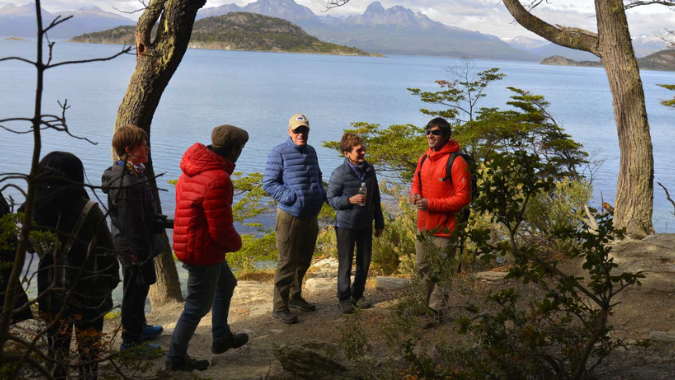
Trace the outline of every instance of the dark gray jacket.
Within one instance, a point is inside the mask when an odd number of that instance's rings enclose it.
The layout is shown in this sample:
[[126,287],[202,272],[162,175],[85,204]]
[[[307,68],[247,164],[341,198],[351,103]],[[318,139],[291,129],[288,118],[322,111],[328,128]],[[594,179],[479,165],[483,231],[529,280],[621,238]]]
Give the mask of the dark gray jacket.
[[152,189],[147,179],[141,175],[138,179],[126,166],[116,163],[105,171],[102,178],[103,191],[108,194],[108,207],[111,219],[111,231],[118,251],[120,263],[125,267],[140,265],[142,283],[154,284],[156,280],[153,258],[169,249],[162,240],[161,235],[164,231],[157,223],[159,212],[154,198]]
[[[328,186],[327,195],[327,199],[330,206],[337,210],[336,219],[336,223],[340,228],[357,229],[363,229],[372,228],[372,222],[375,221],[375,229],[384,229],[384,222],[379,187],[374,167],[365,161],[362,168],[363,179],[360,178],[350,165],[346,158],[344,163],[335,169],[332,174]],[[365,206],[351,205],[348,199],[357,194],[362,182],[366,182],[367,192],[367,201]]]

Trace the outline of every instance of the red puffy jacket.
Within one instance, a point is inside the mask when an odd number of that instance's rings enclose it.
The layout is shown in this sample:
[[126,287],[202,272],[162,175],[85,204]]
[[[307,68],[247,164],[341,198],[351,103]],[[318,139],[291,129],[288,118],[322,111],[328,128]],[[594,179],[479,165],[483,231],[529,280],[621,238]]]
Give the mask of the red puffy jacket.
[[227,252],[236,252],[242,247],[242,239],[233,226],[232,204],[233,200],[233,186],[230,176],[234,169],[234,164],[216,154],[200,143],[196,143],[187,150],[182,158],[180,166],[183,172],[178,181],[176,189],[176,204],[173,241],[173,246],[176,257],[181,261],[190,265],[212,265],[222,263]]
[[[455,214],[471,202],[472,185],[471,176],[467,163],[462,157],[457,156],[454,161],[451,174],[453,183],[446,179],[446,166],[451,153],[460,151],[459,145],[454,139],[450,139],[448,143],[439,151],[434,152],[429,149],[425,154],[427,158],[420,168],[423,155],[419,160],[414,174],[411,195],[421,194],[422,198],[428,199],[428,211],[418,210],[418,217],[417,226],[420,231],[429,230],[429,231],[438,230],[433,236],[449,237],[455,226]],[[419,178],[421,173],[421,192]],[[447,228],[449,233],[443,232]]]

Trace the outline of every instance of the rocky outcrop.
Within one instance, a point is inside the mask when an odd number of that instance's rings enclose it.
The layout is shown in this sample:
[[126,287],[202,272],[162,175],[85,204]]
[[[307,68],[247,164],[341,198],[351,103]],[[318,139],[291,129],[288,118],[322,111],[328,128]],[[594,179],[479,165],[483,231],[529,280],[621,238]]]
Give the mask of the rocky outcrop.
[[559,55],[555,55],[544,59],[541,62],[542,65],[572,66],[595,67],[603,67],[603,64],[601,62],[589,61],[576,61]]
[[[641,70],[675,71],[675,50],[671,49],[666,49],[638,59],[638,64]],[[577,61],[561,56],[557,55],[546,58],[540,62],[544,65],[593,67],[603,67],[602,62],[590,61]]]
[[[219,16],[201,19],[195,22],[188,48],[223,50],[232,50],[278,52],[288,52],[318,54],[360,56],[382,56],[375,54],[371,54],[360,49],[324,42],[313,36],[306,33],[302,28],[285,20],[252,13],[238,12]],[[85,34],[72,38],[69,42],[74,42],[134,45],[134,27],[119,27],[101,32]]]

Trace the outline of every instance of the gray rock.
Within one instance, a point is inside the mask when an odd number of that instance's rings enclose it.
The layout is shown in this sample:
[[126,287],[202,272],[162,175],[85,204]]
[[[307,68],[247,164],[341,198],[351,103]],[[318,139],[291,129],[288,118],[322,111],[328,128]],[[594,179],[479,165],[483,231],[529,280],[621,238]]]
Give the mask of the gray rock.
[[649,333],[649,339],[655,341],[662,342],[675,343],[675,332],[657,331],[653,331]]
[[382,290],[392,290],[401,289],[410,286],[412,282],[411,279],[403,278],[378,276],[376,279],[376,288]]
[[475,274],[476,279],[478,280],[492,282],[500,281],[504,279],[504,277],[509,273],[507,272],[501,272],[485,271],[483,272],[479,272]]
[[306,280],[304,287],[303,286],[304,291],[315,292],[319,292],[327,290],[333,290],[337,289],[337,278],[329,278],[316,277]]

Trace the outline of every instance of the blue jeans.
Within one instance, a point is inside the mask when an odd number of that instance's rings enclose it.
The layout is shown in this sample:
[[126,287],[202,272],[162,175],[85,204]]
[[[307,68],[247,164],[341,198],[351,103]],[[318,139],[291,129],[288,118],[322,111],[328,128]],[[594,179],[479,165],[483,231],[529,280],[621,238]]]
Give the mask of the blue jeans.
[[218,340],[230,333],[230,328],[227,322],[231,300],[237,281],[225,259],[220,265],[202,266],[182,264],[189,274],[187,289],[187,293],[184,310],[179,319],[172,335],[169,352],[167,360],[171,362],[178,362],[186,356],[189,343],[201,319],[212,309],[212,327],[213,341]]

